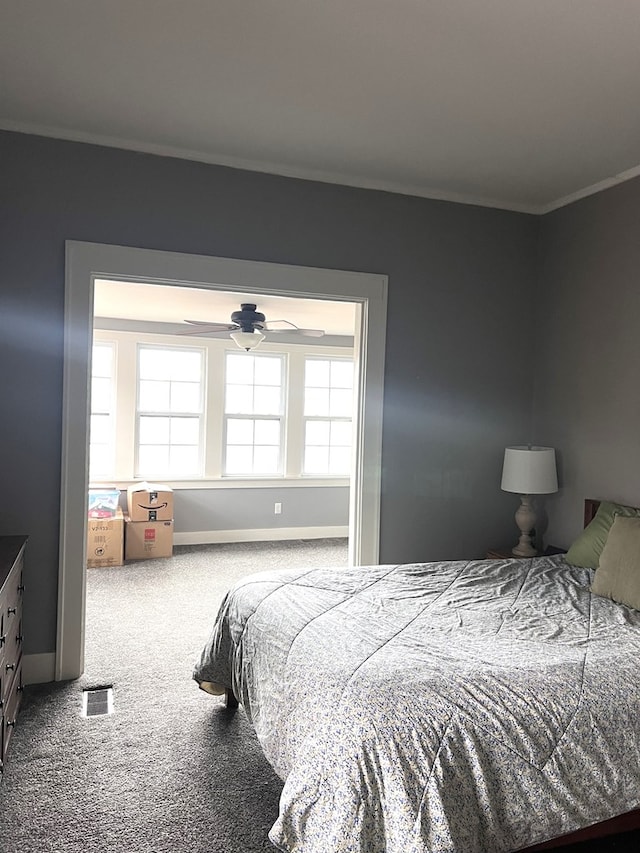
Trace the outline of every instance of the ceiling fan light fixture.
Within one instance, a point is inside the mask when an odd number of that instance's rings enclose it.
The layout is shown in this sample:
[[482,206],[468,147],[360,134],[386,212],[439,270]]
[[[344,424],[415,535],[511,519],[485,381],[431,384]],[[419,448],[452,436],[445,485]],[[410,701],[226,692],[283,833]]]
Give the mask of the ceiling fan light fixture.
[[266,336],[262,333],[257,331],[251,332],[241,331],[237,331],[230,334],[231,339],[235,342],[238,347],[247,351],[255,349]]

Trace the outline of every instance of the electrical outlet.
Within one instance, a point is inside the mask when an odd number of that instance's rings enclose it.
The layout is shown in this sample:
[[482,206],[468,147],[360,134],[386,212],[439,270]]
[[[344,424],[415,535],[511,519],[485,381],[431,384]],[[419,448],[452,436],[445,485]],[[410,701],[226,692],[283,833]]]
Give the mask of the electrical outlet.
[[274,514],[281,514],[282,510],[282,503],[280,502],[275,502],[274,507]]

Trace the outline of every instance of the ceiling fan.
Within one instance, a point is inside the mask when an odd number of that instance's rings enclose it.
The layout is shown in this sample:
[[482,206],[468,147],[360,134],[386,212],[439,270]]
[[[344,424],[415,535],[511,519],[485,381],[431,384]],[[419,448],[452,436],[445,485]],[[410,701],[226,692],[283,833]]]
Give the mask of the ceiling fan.
[[[268,332],[269,336],[278,334],[297,335],[312,337],[322,337],[325,331],[316,329],[304,329],[287,320],[279,320],[267,321],[264,314],[256,310],[257,305],[252,303],[241,303],[241,310],[232,312],[229,323],[192,320],[184,321],[195,328],[181,332],[185,334],[214,336],[222,336],[228,333],[239,347],[248,351],[254,349],[265,337],[264,332]],[[277,328],[275,324],[283,324],[284,328]]]

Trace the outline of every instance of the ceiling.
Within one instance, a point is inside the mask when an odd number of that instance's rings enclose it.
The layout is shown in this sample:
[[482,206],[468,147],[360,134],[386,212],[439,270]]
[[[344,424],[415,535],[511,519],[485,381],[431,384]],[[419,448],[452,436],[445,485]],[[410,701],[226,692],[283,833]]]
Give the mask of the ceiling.
[[[285,320],[301,328],[321,329],[327,336],[320,339],[307,337],[289,340],[280,335],[277,340],[317,345],[324,343],[350,345],[354,334],[356,319],[356,304],[351,302],[286,297],[267,294],[254,294],[172,285],[152,284],[96,279],[94,283],[94,315],[97,327],[115,329],[133,329],[153,331],[156,324],[170,324],[173,331],[191,331],[184,321],[191,320],[229,323],[231,313],[239,309],[242,302],[256,303],[258,309],[275,328],[286,330],[288,324],[275,322]],[[168,333],[171,328],[156,326],[158,332]],[[135,321],[132,325],[113,321]],[[344,341],[337,340],[336,336],[345,337]]]
[[59,0],[0,0],[0,127],[300,177],[531,212],[541,213],[640,173],[640,2],[636,0],[355,0]]

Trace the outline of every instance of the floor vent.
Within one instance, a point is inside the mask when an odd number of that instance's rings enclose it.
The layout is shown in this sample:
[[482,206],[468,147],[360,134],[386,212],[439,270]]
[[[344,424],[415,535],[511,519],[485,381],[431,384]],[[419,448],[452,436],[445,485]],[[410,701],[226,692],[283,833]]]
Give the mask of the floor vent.
[[89,717],[111,714],[113,711],[113,688],[109,686],[94,688],[83,690],[82,716]]

